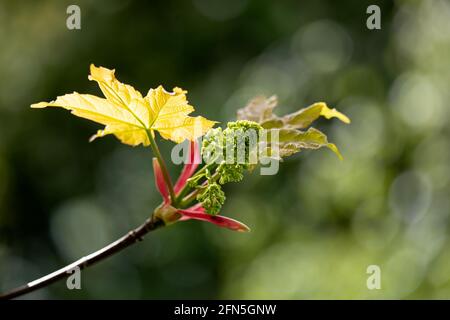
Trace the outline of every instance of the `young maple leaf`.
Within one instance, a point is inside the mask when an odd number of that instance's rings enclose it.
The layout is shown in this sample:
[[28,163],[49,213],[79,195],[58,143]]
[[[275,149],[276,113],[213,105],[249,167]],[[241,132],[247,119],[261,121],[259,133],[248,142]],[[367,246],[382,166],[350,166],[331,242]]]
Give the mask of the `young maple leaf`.
[[138,91],[131,86],[120,82],[114,76],[115,71],[102,67],[97,67],[91,63],[89,79],[97,82],[105,98],[101,98],[93,95],[74,93],[57,97],[56,101],[31,104],[31,108],[59,107],[69,110],[75,115],[105,125],[104,129],[97,132],[90,140],[110,134],[115,135],[121,142],[134,146],[141,144],[146,146],[150,144],[148,134],[154,135],[154,131],[158,131],[163,138],[179,143],[186,139],[192,141],[201,136],[214,126],[215,122],[200,116],[194,117],[187,116],[195,110],[193,106],[189,105],[186,96],[187,91],[175,87],[172,92],[168,92],[161,86],[150,90],[145,97]]
[[329,142],[326,135],[320,131],[311,127],[304,131],[298,129],[305,129],[321,116],[327,119],[336,118],[347,124],[351,122],[349,118],[335,109],[331,109],[323,102],[315,103],[307,107],[290,114],[280,117],[273,113],[273,109],[277,106],[278,103],[276,95],[269,98],[261,97],[255,98],[249,102],[247,106],[238,110],[237,115],[239,120],[248,120],[257,122],[265,129],[277,134],[277,141],[270,141],[270,147],[266,152],[270,154],[274,148],[276,150],[277,158],[284,158],[299,152],[303,149],[317,149],[325,146],[331,150],[341,159],[343,158],[336,145]]

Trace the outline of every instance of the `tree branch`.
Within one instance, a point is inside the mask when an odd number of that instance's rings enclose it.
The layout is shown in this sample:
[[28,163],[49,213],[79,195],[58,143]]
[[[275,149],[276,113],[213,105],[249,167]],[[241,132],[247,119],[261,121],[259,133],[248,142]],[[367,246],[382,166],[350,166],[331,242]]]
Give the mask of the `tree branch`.
[[143,224],[129,232],[119,239],[103,248],[76,261],[56,271],[13,290],[5,294],[0,295],[0,300],[11,299],[18,297],[49,285],[61,279],[68,277],[74,268],[78,267],[82,270],[117,253],[135,243],[142,240],[142,237],[151,231],[155,230],[160,227],[164,226],[164,222],[153,215],[152,217],[147,219]]

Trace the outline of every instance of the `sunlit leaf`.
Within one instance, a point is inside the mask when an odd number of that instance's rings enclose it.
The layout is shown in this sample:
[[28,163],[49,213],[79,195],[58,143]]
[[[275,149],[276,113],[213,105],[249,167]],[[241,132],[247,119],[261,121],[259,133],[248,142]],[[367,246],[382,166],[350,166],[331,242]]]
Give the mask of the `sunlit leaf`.
[[326,135],[320,131],[314,128],[310,128],[306,131],[301,131],[293,129],[272,129],[274,130],[278,130],[278,142],[271,143],[271,147],[273,150],[276,145],[279,149],[279,155],[281,158],[286,157],[301,151],[303,149],[318,149],[322,147],[326,147],[333,151],[341,160],[342,156],[339,151],[337,147],[333,144],[328,142]]
[[158,131],[163,138],[179,143],[187,139],[192,141],[201,136],[213,126],[215,122],[202,117],[191,117],[187,116],[195,110],[188,102],[186,96],[187,91],[175,87],[173,92],[168,92],[161,86],[155,89],[150,89],[146,97],[129,85],[119,82],[115,77],[115,71],[105,68],[91,65],[91,72],[89,79],[97,82],[106,99],[86,94],[73,93],[58,97],[55,101],[33,104],[31,108],[61,107],[71,111],[75,115],[105,125],[104,129],[97,132],[91,139],[113,134],[123,143],[135,146],[140,144],[149,145],[149,135],[154,135],[154,131]]
[[296,128],[301,129],[305,128],[312,124],[315,120],[322,116],[328,119],[335,117],[347,124],[350,123],[350,119],[346,116],[335,109],[330,109],[326,104],[322,102],[318,102],[306,108],[300,110],[294,113],[286,115],[281,119],[285,125],[287,125],[292,128]]

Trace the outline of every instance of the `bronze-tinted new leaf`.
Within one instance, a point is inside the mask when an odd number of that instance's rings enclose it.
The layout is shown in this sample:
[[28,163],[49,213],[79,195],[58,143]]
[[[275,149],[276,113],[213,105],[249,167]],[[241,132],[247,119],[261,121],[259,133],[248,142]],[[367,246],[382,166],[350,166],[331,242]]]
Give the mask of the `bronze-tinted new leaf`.
[[246,107],[242,108],[237,111],[237,120],[247,120],[256,122],[261,124],[265,122],[274,118],[272,111],[278,104],[277,98],[275,95],[267,99],[264,97],[257,97],[253,99],[248,103]]
[[267,99],[263,97],[257,97],[250,101],[247,106],[239,110],[237,115],[239,120],[250,120],[260,123],[263,128],[269,130],[269,148],[272,150],[265,150],[266,153],[281,158],[289,156],[299,152],[303,149],[317,149],[323,147],[327,147],[337,154],[340,159],[343,159],[336,145],[329,143],[325,134],[315,128],[310,128],[306,131],[301,131],[297,129],[304,129],[311,125],[315,120],[322,116],[328,119],[335,117],[347,124],[350,123],[350,119],[346,116],[335,109],[331,109],[323,102],[314,103],[308,107],[287,115],[280,117],[274,114],[273,110],[277,105],[277,97],[273,96]]
[[317,119],[322,116],[328,119],[335,117],[346,123],[350,123],[350,119],[346,116],[335,109],[331,109],[323,102],[315,103],[307,107],[293,113],[280,117],[274,114],[273,109],[277,106],[278,102],[276,95],[269,98],[261,97],[257,97],[251,100],[247,105],[247,106],[238,110],[237,115],[238,120],[248,120],[257,122],[267,129],[287,127],[294,129],[302,129],[306,128],[310,125]]

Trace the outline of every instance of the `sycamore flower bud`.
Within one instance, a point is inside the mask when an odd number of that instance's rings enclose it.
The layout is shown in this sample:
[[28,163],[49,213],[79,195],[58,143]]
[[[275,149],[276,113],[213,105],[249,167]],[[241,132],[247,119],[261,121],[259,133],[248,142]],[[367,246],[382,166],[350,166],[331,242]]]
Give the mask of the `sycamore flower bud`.
[[256,150],[259,137],[259,132],[264,129],[256,122],[244,120],[240,120],[235,122],[229,122],[225,130],[218,128],[209,130],[203,138],[202,148],[201,152],[206,163],[213,163],[211,162],[221,163],[225,160],[227,164],[237,164],[244,165],[244,168],[250,164],[250,154]]
[[203,138],[201,153],[204,159],[205,163],[209,164],[210,163],[217,161],[217,159],[221,160],[223,156],[224,148],[224,136],[223,132],[221,128],[215,128],[208,131]]
[[227,164],[223,161],[216,170],[219,174],[220,175],[219,182],[222,185],[229,182],[238,182],[242,180],[244,175],[243,174],[245,167],[245,165],[237,164]]
[[230,122],[227,124],[227,128],[232,130],[241,129],[245,131],[249,130],[250,129],[254,130],[258,132],[258,131],[263,129],[260,124],[257,123],[257,122],[245,120],[239,120],[235,122]]
[[206,212],[213,215],[217,214],[220,210],[225,201],[225,195],[222,190],[220,185],[214,182],[210,182],[201,193],[197,196],[197,200],[202,203],[202,205]]
[[[217,214],[221,208],[225,200],[225,195],[220,185],[230,182],[237,182],[243,179],[244,170],[249,170],[256,164],[251,157],[257,150],[257,145],[259,138],[260,131],[264,129],[258,123],[244,120],[234,122],[229,122],[226,129],[223,130],[219,128],[209,130],[203,138],[202,147],[201,151],[203,158],[209,167],[206,171],[206,175],[193,177],[189,180],[191,184],[196,184],[202,178],[206,176],[208,182],[201,192],[196,198],[202,205],[208,214]],[[212,179],[208,170],[213,169],[215,163],[219,164],[214,173],[218,174],[219,184]]]

